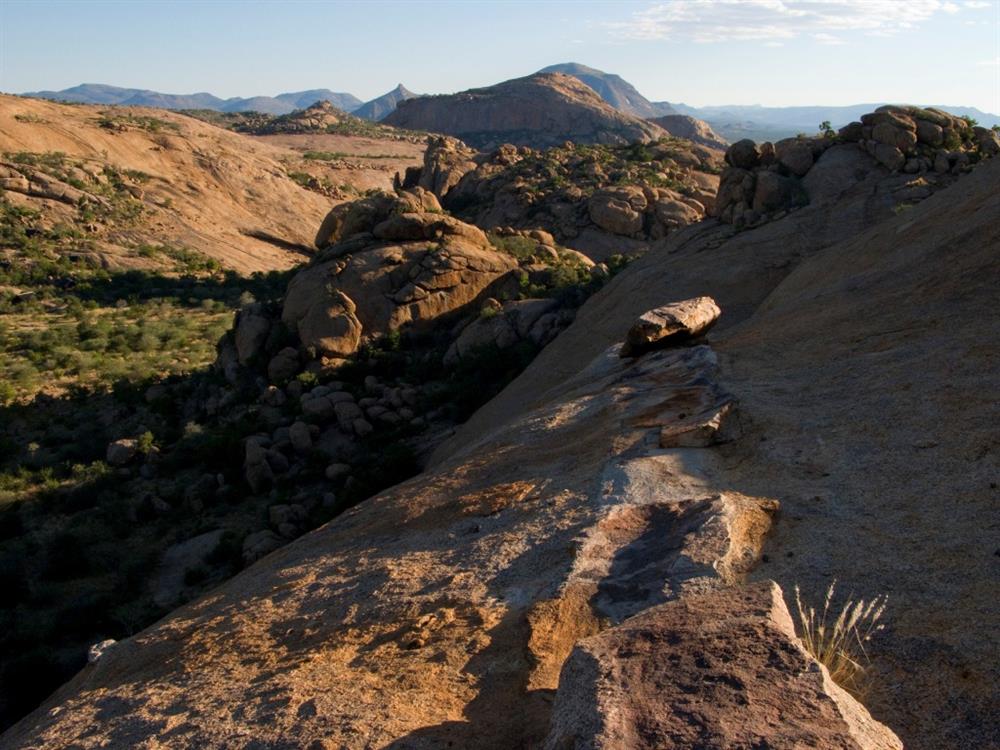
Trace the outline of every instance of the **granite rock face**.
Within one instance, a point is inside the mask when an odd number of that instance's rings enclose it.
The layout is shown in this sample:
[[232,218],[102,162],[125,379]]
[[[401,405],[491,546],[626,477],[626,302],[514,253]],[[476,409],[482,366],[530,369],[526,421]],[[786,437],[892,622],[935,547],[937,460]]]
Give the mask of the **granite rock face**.
[[796,750],[804,747],[861,750],[902,750],[903,744],[887,727],[875,721],[864,707],[831,680],[828,672],[806,652],[798,639],[780,588],[771,581],[734,589],[724,589],[659,605],[578,643],[564,665],[553,710],[552,727],[545,744],[546,750],[653,750],[670,747],[694,747],[714,750],[767,747],[776,750]]

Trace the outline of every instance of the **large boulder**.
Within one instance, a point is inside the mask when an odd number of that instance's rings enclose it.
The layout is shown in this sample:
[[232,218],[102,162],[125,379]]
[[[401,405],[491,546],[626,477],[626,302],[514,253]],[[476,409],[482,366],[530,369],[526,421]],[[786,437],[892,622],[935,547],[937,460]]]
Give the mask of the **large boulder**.
[[265,313],[263,307],[258,303],[252,303],[239,310],[236,316],[234,331],[234,338],[237,356],[240,364],[245,365],[255,358],[262,352],[270,331],[271,322]]
[[620,353],[622,357],[631,357],[638,356],[648,351],[691,339],[703,334],[714,325],[721,313],[719,308],[711,297],[703,296],[669,304],[647,311],[630,327]]
[[473,160],[475,152],[459,140],[445,136],[441,136],[430,140],[424,155],[424,163],[417,182],[418,186],[442,198],[459,182],[464,175],[476,168],[476,164]]
[[412,190],[401,190],[396,193],[381,192],[353,202],[339,204],[332,209],[323,220],[315,238],[315,243],[319,250],[360,233],[371,232],[376,226],[395,215],[408,212],[440,211],[440,205],[434,196],[422,189],[416,188]]
[[733,167],[750,170],[760,163],[760,151],[756,143],[750,139],[743,139],[733,144],[725,153],[725,159],[726,163]]
[[867,709],[831,680],[829,673],[801,645],[778,584],[765,582],[685,597],[649,609],[612,628],[578,642],[562,669],[545,749],[588,748],[594,750],[649,750],[668,748],[796,750],[800,748],[836,748],[860,750],[901,750],[902,744],[892,731],[872,718]]
[[647,207],[647,201],[643,189],[633,186],[597,191],[588,202],[588,210],[591,221],[599,227],[614,234],[629,236],[641,231],[643,227],[643,213]]
[[814,163],[813,153],[810,143],[806,140],[795,138],[791,138],[774,143],[775,154],[778,162],[792,174],[800,177],[805,175]]
[[313,348],[318,356],[345,357],[354,352],[362,341],[372,340],[406,324],[424,322],[454,311],[475,299],[490,282],[518,265],[512,257],[494,251],[481,230],[447,216],[430,213],[405,212],[384,217],[373,228],[385,241],[371,236],[351,247],[352,252],[316,263],[298,273],[288,285],[281,320],[297,333],[304,348]]

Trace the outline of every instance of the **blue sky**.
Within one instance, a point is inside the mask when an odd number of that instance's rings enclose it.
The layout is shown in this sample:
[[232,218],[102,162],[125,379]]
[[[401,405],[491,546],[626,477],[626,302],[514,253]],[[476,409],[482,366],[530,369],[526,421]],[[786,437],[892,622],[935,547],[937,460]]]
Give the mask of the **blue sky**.
[[64,88],[86,81],[180,93],[208,91],[220,96],[247,96],[323,87],[369,99],[401,83],[420,93],[452,92],[527,74],[552,63],[575,61],[622,75],[650,99],[696,104],[844,104],[885,100],[972,106],[1000,113],[1000,0],[662,0],[658,2],[436,2],[214,1],[122,0],[118,2],[0,0],[0,90],[11,92]]

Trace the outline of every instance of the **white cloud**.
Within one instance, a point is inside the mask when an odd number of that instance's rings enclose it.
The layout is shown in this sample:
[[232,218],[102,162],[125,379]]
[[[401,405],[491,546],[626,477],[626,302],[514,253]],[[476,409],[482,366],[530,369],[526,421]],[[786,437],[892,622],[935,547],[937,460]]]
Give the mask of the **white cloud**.
[[984,60],[977,63],[977,66],[982,67],[1000,67],[1000,56],[997,56],[996,58]]
[[966,8],[973,9],[978,9],[989,8],[992,4],[987,0],[966,0],[963,4]]
[[826,33],[816,33],[811,36],[812,38],[821,44],[829,46],[838,46],[846,44],[844,40],[834,35]]
[[[606,23],[615,36],[632,40],[686,39],[701,43],[763,40],[788,40],[805,35],[835,39],[835,32],[855,32],[879,36],[890,35],[912,28],[939,13],[956,13],[962,8],[950,0],[665,0],[634,13],[627,21]],[[966,8],[971,6],[979,0],[966,0]]]

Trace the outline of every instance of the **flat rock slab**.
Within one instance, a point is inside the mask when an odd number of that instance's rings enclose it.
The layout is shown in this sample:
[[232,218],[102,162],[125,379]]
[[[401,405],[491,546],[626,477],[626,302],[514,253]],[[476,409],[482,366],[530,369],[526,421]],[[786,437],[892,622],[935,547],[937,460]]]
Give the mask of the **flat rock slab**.
[[643,313],[630,328],[621,351],[621,357],[635,357],[653,349],[660,348],[694,338],[705,333],[718,319],[721,313],[720,309],[711,297],[703,296],[664,305]]
[[675,748],[768,748],[772,750],[822,748],[886,750],[902,748],[902,744],[888,728],[874,720],[863,706],[834,683],[827,672],[800,645],[778,584],[769,581],[749,586],[720,589],[710,593],[686,597],[648,609],[616,626],[579,642],[562,669],[550,730],[545,746],[548,750],[587,749],[593,750]]

